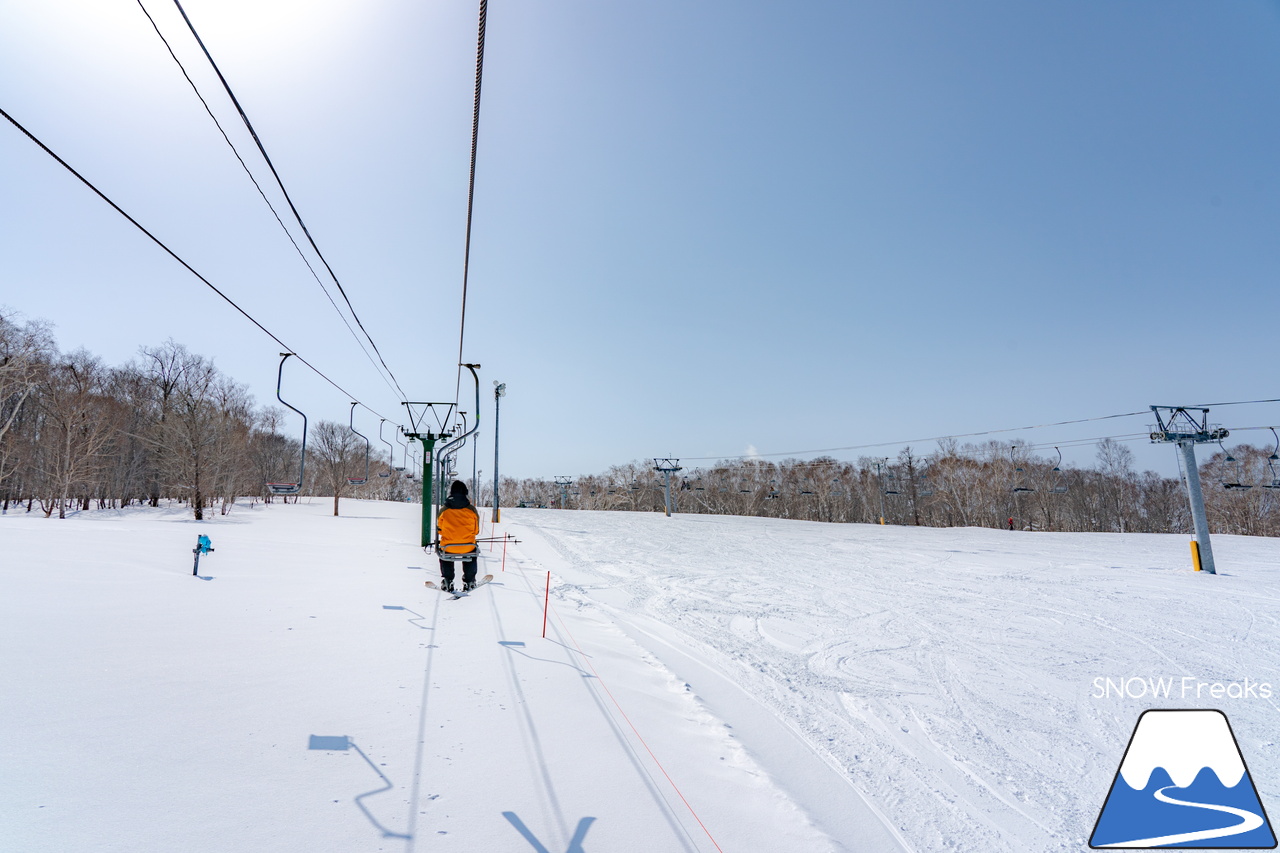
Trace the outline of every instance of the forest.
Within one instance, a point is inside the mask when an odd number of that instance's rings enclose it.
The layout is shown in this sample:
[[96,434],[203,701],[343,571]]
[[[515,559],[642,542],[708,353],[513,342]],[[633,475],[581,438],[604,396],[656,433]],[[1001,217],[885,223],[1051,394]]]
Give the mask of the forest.
[[[387,423],[387,443],[370,447],[345,424],[322,420],[310,426],[304,464],[295,418],[277,407],[257,407],[244,386],[221,373],[210,360],[171,340],[140,348],[132,362],[112,368],[84,349],[61,353],[46,324],[0,315],[0,509],[63,517],[77,510],[182,501],[199,520],[209,511],[229,513],[237,501],[295,500],[273,494],[267,483],[300,482],[299,495],[332,497],[337,515],[340,497],[421,501],[421,458]],[[675,512],[761,516],[832,522],[933,526],[1015,527],[1023,530],[1188,533],[1192,528],[1183,481],[1134,469],[1132,451],[1119,440],[1100,440],[1093,468],[1062,465],[1060,455],[1017,443],[990,441],[977,445],[946,439],[927,455],[905,448],[891,458],[785,460],[737,459],[675,472],[668,486]],[[1280,463],[1272,446],[1201,447],[1200,472],[1213,532],[1280,536]],[[649,512],[664,512],[668,483],[647,459],[614,466],[604,473],[552,479],[502,478],[501,505]],[[492,505],[492,484],[472,484],[477,504]],[[457,476],[457,457],[446,460],[445,477]]]

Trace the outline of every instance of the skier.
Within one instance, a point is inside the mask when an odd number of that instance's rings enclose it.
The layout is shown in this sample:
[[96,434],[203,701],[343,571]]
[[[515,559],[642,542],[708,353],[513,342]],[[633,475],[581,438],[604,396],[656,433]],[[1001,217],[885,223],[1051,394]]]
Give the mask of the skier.
[[1012,532],[1014,529],[1014,521],[1015,521],[1013,517],[1008,517],[1008,529]]
[[[476,538],[480,530],[480,520],[476,510],[469,500],[467,486],[461,481],[454,481],[451,485],[449,495],[437,520],[438,552],[461,554],[477,551]],[[477,557],[473,555],[470,559],[463,561],[463,590],[473,590],[476,585]],[[453,592],[455,571],[453,561],[440,559],[443,591]]]

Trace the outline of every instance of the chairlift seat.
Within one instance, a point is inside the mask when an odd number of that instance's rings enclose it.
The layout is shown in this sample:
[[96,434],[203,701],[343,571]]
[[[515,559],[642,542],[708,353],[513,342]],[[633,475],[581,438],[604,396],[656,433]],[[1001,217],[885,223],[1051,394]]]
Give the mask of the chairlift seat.
[[363,485],[367,483],[367,479],[355,478],[347,478],[347,482],[349,485],[356,486]]
[[469,550],[459,552],[444,550],[453,547],[464,547],[460,545],[437,545],[436,551],[439,559],[451,562],[463,562],[478,559],[480,552],[478,544],[472,544]]
[[267,483],[266,485],[270,492],[275,495],[288,495],[300,493],[300,483]]

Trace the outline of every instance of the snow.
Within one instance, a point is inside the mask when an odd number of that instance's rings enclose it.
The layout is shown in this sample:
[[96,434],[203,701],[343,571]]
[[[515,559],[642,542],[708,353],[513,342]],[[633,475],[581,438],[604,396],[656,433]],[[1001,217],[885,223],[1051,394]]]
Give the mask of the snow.
[[[1141,712],[1149,708],[1221,708],[1231,724],[1264,805],[1280,792],[1276,742],[1280,688],[1280,541],[1215,536],[1219,576],[1192,573],[1185,536],[1038,533],[824,524],[752,518],[505,509],[498,528],[521,541],[485,554],[495,581],[456,601],[423,586],[438,570],[417,545],[419,514],[415,505],[345,500],[336,519],[329,499],[235,508],[200,524],[179,507],[86,512],[60,522],[12,512],[0,519],[0,767],[0,848],[27,851],[555,851],[1082,851]],[[209,534],[215,548],[190,575],[197,534]],[[551,608],[545,640],[541,633],[548,571]],[[1157,696],[1136,687],[1161,679],[1171,688]]]

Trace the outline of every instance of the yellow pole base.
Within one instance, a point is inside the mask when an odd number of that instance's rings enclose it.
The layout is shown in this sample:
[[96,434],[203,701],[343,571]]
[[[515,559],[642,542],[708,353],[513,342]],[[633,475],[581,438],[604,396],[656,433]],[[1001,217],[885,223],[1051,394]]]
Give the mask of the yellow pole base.
[[1201,560],[1197,541],[1193,540],[1190,543],[1190,547],[1194,569],[1196,571],[1202,571]]

